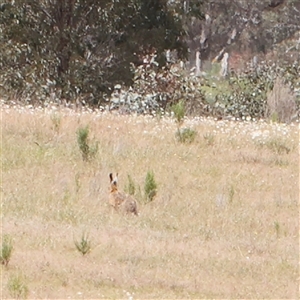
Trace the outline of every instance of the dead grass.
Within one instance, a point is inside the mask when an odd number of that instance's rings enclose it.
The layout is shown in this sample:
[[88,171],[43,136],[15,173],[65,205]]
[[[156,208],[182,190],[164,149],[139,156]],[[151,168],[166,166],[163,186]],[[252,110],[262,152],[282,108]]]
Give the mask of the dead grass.
[[[298,126],[281,124],[217,122],[207,119],[184,121],[187,125],[198,132],[193,144],[178,143],[175,138],[176,126],[174,120],[106,114],[85,113],[81,114],[56,112],[55,117],[48,112],[3,108],[1,117],[2,139],[1,147],[2,167],[2,180],[1,187],[2,233],[12,236],[14,249],[9,266],[1,267],[2,279],[2,298],[13,297],[8,289],[10,277],[21,273],[26,280],[30,299],[50,298],[55,299],[144,298],[299,298],[299,145]],[[109,172],[119,172],[120,187],[125,188],[128,173],[142,190],[146,174],[149,169],[153,170],[158,187],[157,198],[147,205],[139,204],[140,217],[123,216],[112,212],[108,206]],[[91,138],[99,143],[99,150],[95,159],[90,162],[83,162],[76,140],[76,129],[89,124]],[[86,232],[91,240],[91,252],[83,256],[75,249],[74,240]],[[274,140],[290,151],[276,151],[269,145]]]
[[280,78],[277,78],[274,84],[273,90],[268,93],[267,102],[267,109],[266,116],[272,120],[278,122],[290,122],[297,119],[298,113],[297,115],[296,95],[293,94],[288,86],[284,84]]

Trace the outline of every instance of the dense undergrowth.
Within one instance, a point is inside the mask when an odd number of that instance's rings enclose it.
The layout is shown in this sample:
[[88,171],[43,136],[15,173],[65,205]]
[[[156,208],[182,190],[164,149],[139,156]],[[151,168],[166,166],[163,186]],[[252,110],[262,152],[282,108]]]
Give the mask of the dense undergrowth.
[[16,95],[12,89],[7,89],[4,97],[8,103],[14,98],[22,104],[47,106],[51,104],[81,107],[99,108],[103,110],[118,110],[122,113],[155,114],[162,114],[167,111],[171,111],[171,106],[183,100],[187,115],[194,116],[211,116],[219,118],[233,117],[243,119],[269,119],[273,121],[288,123],[299,119],[300,89],[300,63],[278,65],[274,63],[263,62],[254,69],[250,67],[241,73],[232,72],[225,78],[218,75],[219,64],[215,63],[210,72],[204,73],[199,77],[192,76],[176,64],[169,65],[160,69],[154,55],[143,65],[134,68],[135,75],[133,84],[129,89],[120,85],[116,85],[114,91],[111,95],[103,95],[102,101],[95,106],[88,103],[83,95],[71,101],[62,100],[59,92],[51,88],[51,83],[39,87],[39,91],[35,90],[34,94],[41,97],[33,96],[30,84]]

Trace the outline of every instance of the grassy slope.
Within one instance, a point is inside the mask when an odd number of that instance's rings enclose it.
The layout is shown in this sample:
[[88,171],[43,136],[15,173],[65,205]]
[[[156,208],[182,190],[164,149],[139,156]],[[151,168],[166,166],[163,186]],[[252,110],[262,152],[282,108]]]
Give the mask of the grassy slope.
[[[258,123],[242,123],[187,120],[184,124],[197,130],[198,136],[192,145],[178,144],[174,138],[176,127],[174,120],[111,115],[46,113],[12,109],[3,109],[1,121],[2,135],[2,232],[13,237],[14,252],[7,268],[1,266],[3,299],[18,294],[18,287],[10,287],[17,275],[28,290],[28,298],[130,298],[132,294],[136,298],[297,298],[298,288],[299,225],[298,221],[299,179],[298,126],[283,126]],[[111,212],[107,204],[109,183],[108,173],[118,171],[120,175],[120,187],[125,188],[128,173],[141,189],[148,169],[153,170],[159,186],[155,201],[147,205],[140,204],[140,217],[122,216]],[[91,137],[99,142],[99,151],[95,160],[89,163],[82,162],[76,139],[76,129],[89,124]],[[84,257],[75,249],[74,239],[79,240],[83,231],[88,232],[92,245],[92,251]]]

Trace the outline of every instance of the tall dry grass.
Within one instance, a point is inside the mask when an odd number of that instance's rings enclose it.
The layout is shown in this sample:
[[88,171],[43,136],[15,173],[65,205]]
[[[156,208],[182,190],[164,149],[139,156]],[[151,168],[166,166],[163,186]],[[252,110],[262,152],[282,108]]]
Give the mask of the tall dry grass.
[[[299,145],[298,126],[258,123],[217,122],[207,119],[185,120],[185,124],[198,132],[193,144],[178,143],[175,137],[176,125],[173,119],[129,116],[116,116],[112,114],[47,112],[3,108],[1,115],[2,140],[1,144],[2,174],[1,191],[2,233],[12,236],[14,251],[7,267],[2,267],[2,298],[12,298],[11,284],[12,278],[21,274],[30,299],[50,298],[55,299],[144,298],[299,298]],[[148,204],[139,203],[139,217],[113,214],[108,206],[109,172],[119,172],[119,186],[125,189],[128,173],[142,192],[147,170],[153,170],[158,187],[156,199]],[[79,127],[89,125],[91,139],[99,142],[99,150],[94,160],[84,163],[76,139],[76,132]],[[83,232],[88,233],[92,249],[83,257],[77,250],[73,242],[80,239]],[[141,194],[135,195],[139,201]]]
[[276,120],[276,121],[288,123],[298,118],[296,99],[296,95],[292,93],[289,87],[283,83],[282,79],[277,78],[274,84],[273,90],[268,93],[267,100],[267,107],[266,116],[272,120]]

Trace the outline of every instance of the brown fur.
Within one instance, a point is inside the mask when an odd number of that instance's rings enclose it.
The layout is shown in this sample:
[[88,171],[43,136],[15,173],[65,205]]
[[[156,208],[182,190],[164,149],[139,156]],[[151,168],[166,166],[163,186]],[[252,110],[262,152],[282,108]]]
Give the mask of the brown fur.
[[118,191],[118,172],[115,177],[114,179],[112,173],[109,174],[111,188],[109,196],[109,204],[117,211],[121,210],[126,213],[131,213],[135,215],[138,215],[137,207],[137,203],[135,199],[132,197]]

